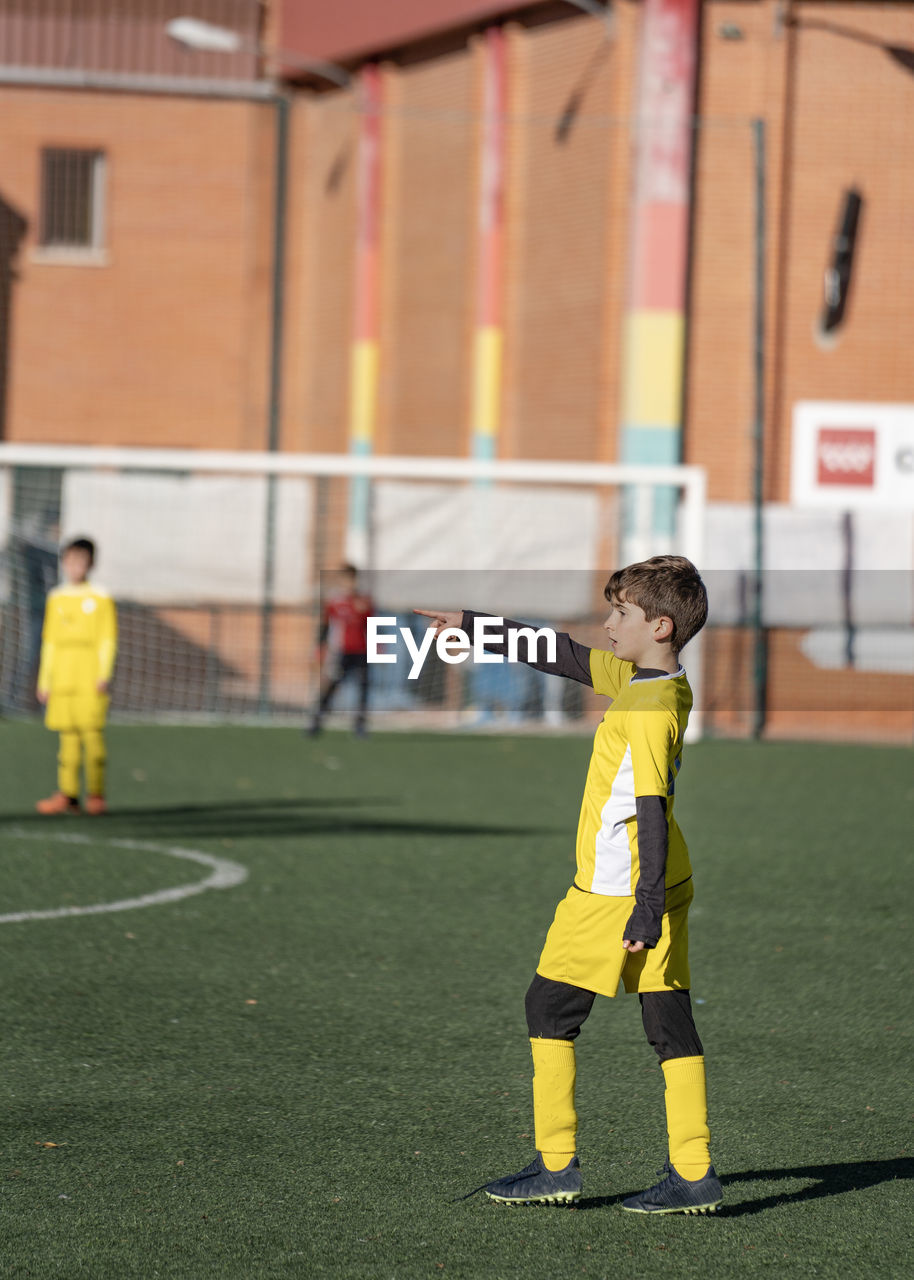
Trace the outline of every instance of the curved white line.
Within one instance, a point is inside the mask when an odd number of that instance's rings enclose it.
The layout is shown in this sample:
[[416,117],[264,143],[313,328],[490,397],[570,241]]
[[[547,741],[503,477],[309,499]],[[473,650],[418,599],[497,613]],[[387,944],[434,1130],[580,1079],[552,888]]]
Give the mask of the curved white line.
[[88,844],[103,843],[111,847],[158,853],[183,860],[194,862],[212,868],[211,874],[199,881],[114,902],[0,914],[0,924],[117,912],[177,901],[213,889],[226,889],[242,883],[249,877],[247,868],[236,862],[197,850],[128,839],[110,839],[96,841],[87,836],[74,833],[49,834],[10,828],[5,834],[16,839],[35,839],[74,844]]

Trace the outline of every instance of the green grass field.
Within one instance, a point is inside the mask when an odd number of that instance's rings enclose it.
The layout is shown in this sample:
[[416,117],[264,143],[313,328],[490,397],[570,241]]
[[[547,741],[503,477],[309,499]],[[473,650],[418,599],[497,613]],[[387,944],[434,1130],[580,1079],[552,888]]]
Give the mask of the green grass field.
[[727,1200],[717,1217],[631,1218],[616,1207],[621,1197],[652,1183],[665,1155],[662,1075],[642,1035],[636,1000],[599,1001],[579,1043],[580,1145],[586,1196],[578,1209],[510,1208],[456,1196],[531,1159],[530,1066],[522,999],[553,909],[572,876],[573,836],[590,743],[573,738],[326,735],[314,742],[291,730],[114,727],[110,733],[112,815],[106,819],[36,819],[31,804],[53,784],[54,738],[36,725],[2,724],[2,914],[125,900],[201,880],[210,869],[163,852],[175,846],[233,860],[248,870],[245,883],[139,909],[2,924],[0,1275],[39,1278],[365,1277],[544,1280],[548,1277],[899,1277],[910,1274],[912,1205],[909,873],[914,755],[900,748],[702,743],[687,751],[676,804],[697,868],[692,935],[693,999],[708,1058],[714,1156]]

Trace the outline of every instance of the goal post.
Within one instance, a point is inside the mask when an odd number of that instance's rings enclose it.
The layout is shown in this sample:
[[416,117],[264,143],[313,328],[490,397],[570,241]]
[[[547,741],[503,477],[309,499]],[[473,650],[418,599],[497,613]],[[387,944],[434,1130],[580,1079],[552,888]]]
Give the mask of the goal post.
[[[661,552],[677,551],[702,565],[706,499],[706,475],[700,467],[537,461],[494,461],[447,457],[397,457],[12,444],[0,444],[0,702],[6,714],[35,714],[34,683],[44,598],[57,573],[57,551],[62,539],[92,536],[100,549],[96,576],[118,602],[122,636],[111,712],[121,718],[183,720],[215,719],[302,723],[317,693],[315,653],[323,581],[346,560],[358,566],[379,611],[408,625],[412,605],[475,607],[571,630],[586,643],[599,644],[603,585],[612,567]],[[372,720],[377,727],[581,727],[593,721],[587,701],[532,673],[484,671],[432,662],[417,681],[379,666],[372,674]],[[656,494],[676,494],[676,533],[658,539],[651,515]],[[696,698],[689,736],[701,734],[700,649],[696,639],[685,654]],[[353,482],[368,490],[360,525],[354,525],[349,494]],[[635,496],[639,520],[623,530],[622,497]],[[350,694],[343,689],[338,710],[345,715]]]

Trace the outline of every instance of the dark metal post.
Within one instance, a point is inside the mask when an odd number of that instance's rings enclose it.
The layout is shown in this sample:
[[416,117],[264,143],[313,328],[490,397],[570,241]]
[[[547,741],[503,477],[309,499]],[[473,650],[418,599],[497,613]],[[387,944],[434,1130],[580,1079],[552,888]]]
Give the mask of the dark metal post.
[[764,592],[763,579],[765,559],[764,551],[765,391],[765,282],[766,228],[765,211],[766,181],[765,121],[757,119],[752,122],[755,181],[755,237],[754,380],[754,403],[753,426],[754,457],[753,476],[755,579],[753,602],[753,737],[760,737],[765,727],[767,696],[767,640],[763,612]]
[[842,581],[842,598],[845,635],[844,660],[847,668],[854,668],[856,661],[856,627],[854,619],[854,565],[855,531],[854,515],[852,511],[845,511],[842,516],[842,535],[844,554],[844,565],[841,577]]
[[[280,92],[274,99],[276,114],[273,245],[268,426],[267,448],[271,453],[279,450],[282,394],[282,371],[284,328],[284,295],[289,126],[289,98]],[[263,587],[261,618],[260,668],[258,710],[265,715],[270,711],[271,689],[276,537],[277,477],[272,471],[267,478]]]

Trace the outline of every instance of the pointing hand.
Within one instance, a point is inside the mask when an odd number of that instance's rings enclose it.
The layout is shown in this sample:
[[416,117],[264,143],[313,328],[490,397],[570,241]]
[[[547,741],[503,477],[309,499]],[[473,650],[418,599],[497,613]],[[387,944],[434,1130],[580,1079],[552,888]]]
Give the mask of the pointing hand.
[[421,609],[414,609],[412,612],[432,619],[434,626],[436,638],[444,630],[451,628],[460,628],[463,616],[463,611],[432,611]]

